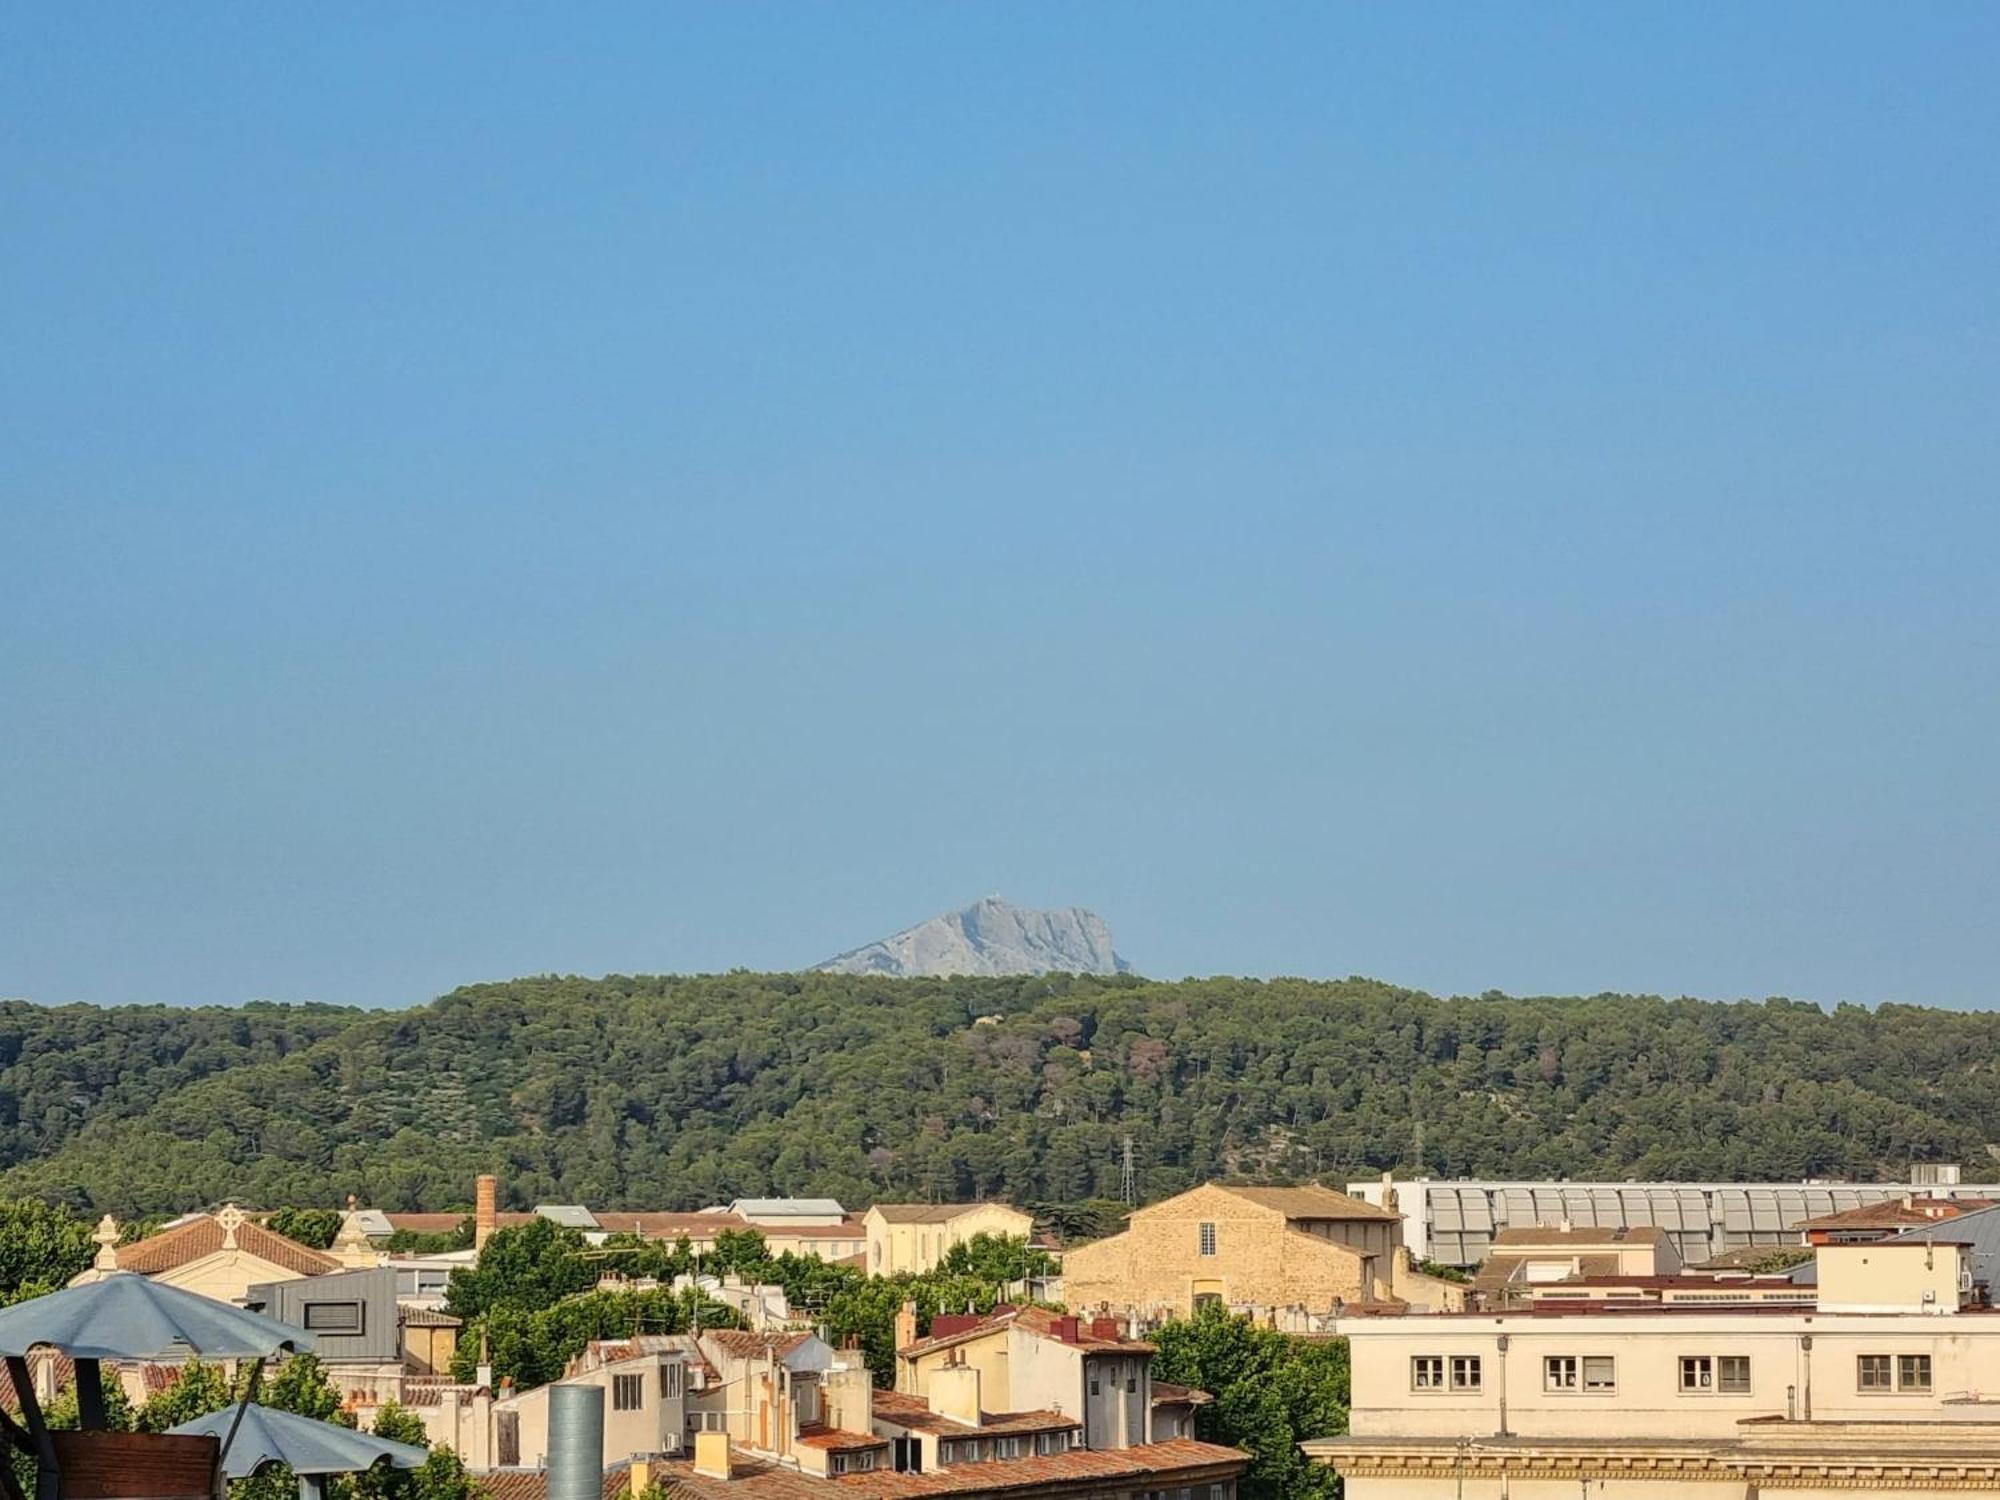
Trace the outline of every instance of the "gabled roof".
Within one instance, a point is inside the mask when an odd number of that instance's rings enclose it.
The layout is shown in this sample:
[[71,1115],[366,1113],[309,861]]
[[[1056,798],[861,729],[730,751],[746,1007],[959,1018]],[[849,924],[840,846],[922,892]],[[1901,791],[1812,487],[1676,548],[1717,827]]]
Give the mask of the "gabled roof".
[[702,1344],[713,1346],[731,1357],[741,1359],[782,1358],[804,1345],[813,1335],[806,1333],[755,1332],[742,1330],[717,1330],[703,1333],[700,1337]]
[[[203,1214],[130,1244],[116,1248],[117,1269],[152,1276],[224,1250],[227,1231],[216,1215]],[[234,1227],[235,1246],[244,1253],[305,1276],[332,1273],[344,1269],[337,1259],[246,1219]]]
[[1347,1194],[1316,1185],[1297,1187],[1270,1187],[1209,1184],[1244,1201],[1281,1213],[1288,1219],[1303,1220],[1331,1219],[1400,1222],[1401,1215]]
[[748,1217],[760,1216],[777,1217],[825,1217],[844,1218],[847,1212],[838,1201],[830,1198],[748,1198],[735,1200],[727,1206],[729,1212]]
[[936,1204],[914,1203],[877,1203],[868,1211],[891,1223],[928,1224],[947,1223],[959,1217],[983,1209],[1000,1209],[1030,1217],[1008,1203],[990,1202]]
[[[1089,1319],[1066,1317],[1035,1306],[995,1313],[949,1333],[919,1339],[896,1350],[900,1357],[914,1357],[951,1347],[1013,1327],[1090,1352],[1117,1351],[1136,1353],[1155,1353],[1154,1344],[1121,1336],[1107,1337],[1092,1333]],[[1074,1324],[1074,1334],[1067,1333]]]

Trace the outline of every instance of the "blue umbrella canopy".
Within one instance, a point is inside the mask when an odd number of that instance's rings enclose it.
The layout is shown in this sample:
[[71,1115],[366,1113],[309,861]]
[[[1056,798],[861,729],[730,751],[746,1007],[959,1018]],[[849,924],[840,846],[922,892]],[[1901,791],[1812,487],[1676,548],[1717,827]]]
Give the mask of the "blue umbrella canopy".
[[[282,1463],[303,1476],[361,1472],[385,1458],[396,1468],[419,1468],[428,1458],[428,1450],[254,1403],[245,1408],[224,1461],[224,1473],[231,1479],[247,1478],[267,1464]],[[227,1443],[239,1410],[234,1405],[171,1428],[171,1436],[212,1436]]]
[[66,1289],[0,1309],[0,1356],[24,1356],[33,1346],[49,1346],[78,1359],[179,1361],[194,1355],[212,1359],[269,1357],[286,1350],[309,1350],[316,1342],[314,1335],[286,1323],[131,1273],[114,1273],[101,1280]]

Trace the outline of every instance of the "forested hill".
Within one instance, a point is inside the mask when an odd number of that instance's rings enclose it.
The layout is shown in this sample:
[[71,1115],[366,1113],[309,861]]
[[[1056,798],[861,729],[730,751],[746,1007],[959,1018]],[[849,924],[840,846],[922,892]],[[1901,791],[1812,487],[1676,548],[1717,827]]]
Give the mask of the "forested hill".
[[1913,1160],[1961,1160],[1977,1175],[2000,1131],[2000,1014],[1643,999],[1440,999],[1374,982],[1146,981],[1130,977],[917,979],[736,973],[698,978],[540,978],[472,987],[404,1012],[273,1006],[197,1009],[0,1006],[0,1194],[31,1193],[125,1214],[183,1209],[232,1197],[254,1206],[336,1204],[350,1192],[387,1209],[462,1205],[477,1170],[499,1169],[511,1200],[678,1209],[762,1193],[828,1193],[844,1200],[1001,1195],[1026,1203],[1073,1202],[1116,1189],[1121,1138],[1131,1134],[1148,1198],[1217,1174],[1338,1180],[1412,1166],[1413,1125],[1422,1121],[1423,1168],[1434,1175],[1762,1178],[1899,1173]]

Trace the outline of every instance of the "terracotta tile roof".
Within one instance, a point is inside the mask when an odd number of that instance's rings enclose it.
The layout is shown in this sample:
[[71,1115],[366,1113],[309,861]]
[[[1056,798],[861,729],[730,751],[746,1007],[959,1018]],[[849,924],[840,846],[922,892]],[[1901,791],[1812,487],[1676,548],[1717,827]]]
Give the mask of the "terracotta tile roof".
[[[1047,1338],[1055,1339],[1087,1351],[1121,1351],[1135,1353],[1152,1353],[1156,1346],[1144,1341],[1120,1337],[1102,1337],[1091,1333],[1089,1319],[1071,1319],[1042,1308],[1028,1307],[994,1314],[969,1327],[946,1334],[920,1339],[897,1350],[898,1356],[915,1356],[954,1346],[1014,1326]],[[1075,1322],[1076,1331],[1073,1337],[1061,1338],[1061,1329]]]
[[819,1450],[831,1452],[863,1451],[888,1448],[891,1440],[870,1435],[828,1428],[822,1425],[801,1426],[798,1433],[798,1442]]
[[[548,1486],[546,1470],[504,1469],[475,1474],[472,1478],[491,1500],[547,1500]],[[622,1462],[607,1467],[604,1472],[601,1492],[602,1500],[615,1500],[630,1489],[629,1464]]]
[[[1062,1454],[960,1465],[922,1474],[872,1470],[826,1479],[733,1451],[729,1480],[697,1473],[686,1461],[659,1461],[652,1464],[652,1477],[672,1495],[691,1500],[910,1500],[931,1495],[1002,1494],[1073,1488],[1080,1494],[1103,1494],[1106,1481],[1159,1480],[1148,1487],[1159,1488],[1198,1476],[1220,1478],[1244,1470],[1250,1456],[1238,1449],[1184,1439],[1113,1451],[1074,1449]],[[494,1487],[493,1500],[545,1500],[545,1492]]]
[[1214,1397],[1206,1391],[1157,1380],[1151,1381],[1152,1405],[1175,1404],[1202,1405],[1213,1403]]
[[[71,1356],[45,1348],[31,1352],[28,1360],[32,1386],[36,1389],[46,1389],[58,1392],[75,1385],[75,1366]],[[19,1412],[20,1401],[10,1373],[4,1366],[0,1366],[0,1405],[10,1412]],[[47,1386],[40,1383],[43,1370],[52,1365]]]
[[999,1436],[1056,1431],[1067,1431],[1080,1428],[1081,1422],[1058,1411],[1042,1409],[1008,1413],[982,1412],[979,1427],[973,1430],[979,1435]]
[[954,1219],[980,1209],[997,1208],[1018,1212],[1012,1205],[998,1202],[927,1204],[921,1203],[877,1203],[868,1211],[880,1216],[889,1223],[930,1224],[947,1223]]
[[861,1493],[884,1500],[899,1500],[930,1495],[1003,1493],[1067,1485],[1087,1486],[1092,1494],[1106,1481],[1141,1479],[1162,1481],[1146,1487],[1166,1488],[1176,1479],[1196,1473],[1240,1473],[1249,1463],[1249,1455],[1238,1449],[1186,1439],[1182,1439],[1119,1450],[1073,1449],[1061,1454],[957,1465],[923,1474],[870,1472],[843,1476],[833,1481],[851,1494]]
[[805,1333],[764,1333],[739,1330],[718,1330],[702,1334],[701,1339],[731,1357],[741,1359],[760,1359],[768,1357],[780,1357],[793,1352],[812,1336]]
[[871,1414],[876,1419],[912,1430],[940,1433],[973,1434],[977,1429],[933,1411],[923,1399],[906,1393],[889,1390],[877,1390],[871,1393]]
[[1347,1194],[1316,1185],[1289,1188],[1212,1184],[1240,1199],[1282,1213],[1289,1219],[1327,1219],[1400,1221],[1401,1215]]
[[462,1320],[441,1310],[402,1305],[398,1311],[399,1322],[405,1327],[462,1327]]
[[459,1384],[446,1379],[426,1380],[406,1378],[398,1404],[406,1406],[435,1406],[443,1404],[443,1397],[454,1389],[467,1399],[485,1387],[471,1384]]
[[[393,1230],[425,1234],[446,1234],[455,1232],[472,1215],[468,1212],[450,1213],[410,1212],[390,1212],[383,1215]],[[533,1213],[510,1211],[496,1214],[496,1228],[520,1227],[532,1221],[536,1217]]]
[[1788,1227],[1793,1230],[1802,1231],[1823,1229],[1896,1228],[1923,1226],[1951,1219],[1963,1213],[1994,1206],[1983,1200],[1947,1200],[1917,1199],[1907,1203],[1900,1199],[1871,1204],[1802,1221]]
[[751,1226],[771,1240],[805,1239],[822,1240],[851,1240],[858,1243],[865,1242],[867,1230],[859,1218],[849,1218],[832,1225],[784,1225],[756,1224]]
[[[116,1250],[118,1269],[152,1276],[222,1250],[227,1232],[216,1216],[205,1214]],[[235,1244],[242,1252],[305,1276],[324,1274],[342,1269],[341,1263],[329,1255],[294,1241],[247,1219],[235,1228]]]

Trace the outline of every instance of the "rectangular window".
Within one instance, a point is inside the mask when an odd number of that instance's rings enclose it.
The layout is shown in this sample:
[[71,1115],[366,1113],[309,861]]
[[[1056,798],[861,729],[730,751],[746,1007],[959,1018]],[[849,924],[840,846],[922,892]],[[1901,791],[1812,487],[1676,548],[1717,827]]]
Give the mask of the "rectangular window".
[[1451,1360],[1451,1388],[1456,1391],[1479,1391],[1482,1386],[1481,1358],[1477,1356],[1454,1356]]
[[1411,1363],[1411,1385],[1413,1390],[1436,1390],[1444,1388],[1445,1378],[1443,1356],[1412,1356]]
[[1612,1356],[1549,1356],[1544,1358],[1544,1377],[1545,1389],[1552,1392],[1571,1392],[1610,1393],[1616,1390],[1615,1361]]
[[1862,1355],[1857,1357],[1858,1389],[1863,1392],[1887,1392],[1892,1390],[1892,1358],[1887,1355]]
[[1718,1356],[1716,1363],[1718,1392],[1730,1394],[1748,1394],[1751,1389],[1749,1356]]
[[1907,1392],[1929,1392],[1932,1388],[1932,1361],[1930,1355],[1902,1355],[1898,1357],[1897,1385],[1899,1390]]
[[1100,1380],[1094,1375],[1090,1381],[1090,1394],[1094,1397],[1100,1395]]
[[1714,1360],[1708,1356],[1681,1356],[1679,1362],[1679,1387],[1683,1393],[1708,1393],[1714,1389]]
[[999,1459],[1013,1459],[1023,1456],[1023,1439],[1016,1437],[996,1439],[995,1446],[995,1457]]
[[1217,1255],[1217,1240],[1216,1225],[1212,1222],[1202,1222],[1199,1226],[1198,1236],[1200,1256],[1211,1257]]
[[303,1314],[303,1326],[310,1331],[351,1334],[360,1334],[363,1330],[363,1317],[362,1304],[357,1301],[306,1302]]
[[641,1410],[644,1400],[643,1378],[636,1374],[620,1374],[613,1377],[613,1409],[619,1411]]
[[1125,1389],[1128,1394],[1136,1393],[1136,1376],[1131,1374],[1126,1375]]
[[676,1396],[680,1393],[680,1382],[681,1368],[677,1363],[665,1362],[659,1368],[660,1395],[669,1398]]

